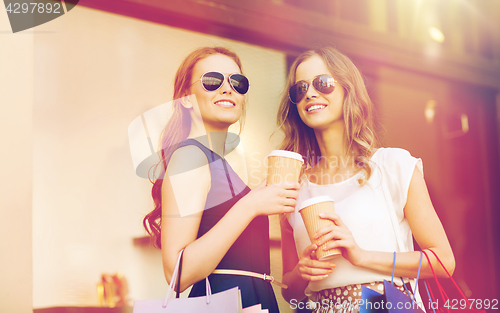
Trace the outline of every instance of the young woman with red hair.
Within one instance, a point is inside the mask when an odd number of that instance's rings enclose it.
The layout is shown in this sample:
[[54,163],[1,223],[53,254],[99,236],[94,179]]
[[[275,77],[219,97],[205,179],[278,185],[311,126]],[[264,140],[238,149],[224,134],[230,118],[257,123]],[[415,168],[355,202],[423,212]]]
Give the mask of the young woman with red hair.
[[[260,304],[271,313],[280,312],[269,279],[270,268],[269,231],[268,215],[292,212],[298,195],[299,183],[288,183],[266,186],[262,183],[251,191],[234,170],[242,160],[227,153],[235,141],[227,138],[228,127],[242,118],[249,82],[242,74],[241,62],[237,55],[224,47],[200,48],[193,52],[183,61],[176,74],[174,89],[174,111],[163,132],[160,169],[166,168],[166,172],[161,170],[154,182],[152,193],[155,204],[155,209],[144,218],[144,226],[153,238],[156,246],[161,247],[166,280],[170,281],[179,252],[184,248],[180,289],[184,290],[193,284],[190,296],[205,296],[205,279],[208,275],[213,293],[239,286],[244,307]],[[246,275],[213,274],[214,270],[238,270],[256,274],[261,278]]]

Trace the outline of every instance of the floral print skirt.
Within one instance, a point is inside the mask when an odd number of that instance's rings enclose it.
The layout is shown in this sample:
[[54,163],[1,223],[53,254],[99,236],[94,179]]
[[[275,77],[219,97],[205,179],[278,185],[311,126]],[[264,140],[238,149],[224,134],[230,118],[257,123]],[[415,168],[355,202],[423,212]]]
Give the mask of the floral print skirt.
[[[316,309],[312,312],[317,313],[359,313],[359,304],[362,294],[362,286],[372,289],[380,293],[384,293],[384,286],[383,282],[372,282],[370,283],[358,284],[321,290],[322,291],[314,292],[309,298],[310,300],[316,303]],[[404,293],[407,294],[405,287],[396,285],[395,287]],[[407,286],[410,298],[413,295],[408,283]]]

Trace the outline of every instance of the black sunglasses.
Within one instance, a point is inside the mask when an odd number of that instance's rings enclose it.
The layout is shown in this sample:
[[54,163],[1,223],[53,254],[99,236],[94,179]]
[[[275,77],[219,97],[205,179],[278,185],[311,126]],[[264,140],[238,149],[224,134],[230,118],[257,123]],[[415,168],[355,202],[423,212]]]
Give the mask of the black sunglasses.
[[[312,81],[312,85],[315,90],[323,94],[329,94],[333,92],[336,82],[333,77],[323,74],[324,75],[319,75],[315,77]],[[302,80],[290,87],[289,92],[289,97],[292,103],[297,104],[303,99],[307,92],[309,88],[310,84],[306,81]]]
[[[198,81],[201,81],[202,87],[207,91],[215,91],[222,87],[224,83],[225,79],[225,75],[220,72],[211,71],[204,73]],[[248,78],[241,74],[229,74],[228,79],[229,83],[233,90],[242,95],[247,93],[250,85]]]

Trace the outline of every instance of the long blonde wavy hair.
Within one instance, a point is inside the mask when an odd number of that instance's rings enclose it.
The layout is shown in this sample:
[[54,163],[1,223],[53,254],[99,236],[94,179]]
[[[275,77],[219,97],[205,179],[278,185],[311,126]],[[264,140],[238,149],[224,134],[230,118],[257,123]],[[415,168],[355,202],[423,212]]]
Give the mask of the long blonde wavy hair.
[[278,128],[284,132],[285,137],[279,148],[299,153],[305,157],[306,166],[314,166],[321,156],[319,146],[314,131],[301,120],[296,105],[291,102],[288,96],[288,90],[296,81],[296,71],[298,66],[307,59],[316,55],[322,58],[326,66],[336,81],[335,88],[344,88],[343,118],[345,123],[344,134],[344,150],[355,156],[356,165],[366,174],[359,179],[359,183],[363,184],[370,178],[372,171],[369,161],[377,146],[377,142],[373,124],[373,105],[370,99],[362,77],[359,71],[349,58],[331,46],[307,51],[298,56],[291,66],[284,94],[279,107],[277,118]]

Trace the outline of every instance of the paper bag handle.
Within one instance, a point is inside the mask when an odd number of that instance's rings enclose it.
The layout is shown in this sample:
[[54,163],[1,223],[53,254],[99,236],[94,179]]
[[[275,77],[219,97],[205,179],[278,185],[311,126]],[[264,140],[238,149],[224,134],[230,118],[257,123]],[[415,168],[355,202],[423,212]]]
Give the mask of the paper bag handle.
[[[172,279],[169,285],[169,286],[166,297],[163,304],[163,309],[167,306],[170,295],[173,289],[175,293],[174,285],[175,286],[177,281],[177,296],[179,296],[180,292],[180,277],[182,265],[181,266],[183,251],[184,253],[184,249],[182,249],[179,254],[172,276]],[[205,278],[206,288],[206,303],[209,304],[210,302],[210,297],[212,294],[210,284],[208,278],[208,277]]]
[[[445,271],[454,285],[461,295],[465,300],[469,306],[471,305],[468,299],[463,293],[446,268],[435,252],[431,249],[427,249],[435,256],[439,263]],[[429,265],[433,273],[434,278],[438,287],[438,289],[445,300],[449,298],[448,297],[444,291],[443,287],[442,287],[437,278],[437,276],[433,268],[429,258],[426,252],[424,251],[423,251],[429,263]]]
[[[412,303],[412,304],[415,303],[415,299],[418,288],[418,283],[421,269],[423,254],[421,250],[420,253],[420,258],[418,270],[415,285],[415,290],[413,294]],[[393,263],[392,275],[391,280],[391,284],[393,284],[394,277],[395,273],[396,257],[396,252],[394,252]],[[404,287],[408,295],[409,295],[409,292],[404,281],[402,277],[401,276],[401,280]]]

